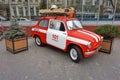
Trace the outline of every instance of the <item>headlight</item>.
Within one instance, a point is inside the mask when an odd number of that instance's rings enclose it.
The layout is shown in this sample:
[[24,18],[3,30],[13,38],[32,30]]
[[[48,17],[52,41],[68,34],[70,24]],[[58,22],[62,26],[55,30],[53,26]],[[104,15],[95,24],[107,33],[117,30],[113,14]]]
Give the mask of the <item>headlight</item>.
[[101,38],[101,41],[103,41],[103,35]]
[[92,46],[92,42],[89,42],[87,46],[89,47],[87,48],[91,48]]
[[103,35],[101,38],[101,45],[103,41]]

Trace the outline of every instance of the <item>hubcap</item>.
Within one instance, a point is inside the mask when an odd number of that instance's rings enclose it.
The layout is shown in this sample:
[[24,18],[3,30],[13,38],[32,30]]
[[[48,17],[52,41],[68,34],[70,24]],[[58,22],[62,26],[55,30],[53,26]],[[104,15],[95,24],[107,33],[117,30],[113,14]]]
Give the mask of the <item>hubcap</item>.
[[36,38],[36,42],[39,46],[41,43],[41,42],[39,38],[37,36]]
[[78,57],[77,52],[73,47],[70,51],[70,55],[73,60],[76,60]]

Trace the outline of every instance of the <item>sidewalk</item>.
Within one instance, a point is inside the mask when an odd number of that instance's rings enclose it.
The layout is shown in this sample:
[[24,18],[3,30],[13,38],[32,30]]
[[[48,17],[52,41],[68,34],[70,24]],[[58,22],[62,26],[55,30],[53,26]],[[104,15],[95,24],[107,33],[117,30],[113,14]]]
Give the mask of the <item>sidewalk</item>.
[[120,39],[116,38],[114,41],[114,45],[112,51],[110,55],[109,54],[101,53],[101,52],[92,57],[85,59],[79,63],[77,64],[73,62],[69,59],[68,55],[61,51],[52,47],[48,46],[40,47],[36,46],[36,45],[33,38],[29,38],[28,45],[29,43],[28,49],[29,47],[28,51],[24,51],[17,54],[13,54],[7,51],[6,52],[5,44],[5,40],[0,41],[0,80],[120,80]]

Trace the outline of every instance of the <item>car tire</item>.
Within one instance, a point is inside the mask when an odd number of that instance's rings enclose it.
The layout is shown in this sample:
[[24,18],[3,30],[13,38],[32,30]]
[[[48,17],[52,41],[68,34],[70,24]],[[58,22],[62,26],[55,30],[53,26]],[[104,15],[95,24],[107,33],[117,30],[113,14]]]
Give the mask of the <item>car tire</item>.
[[35,42],[37,46],[43,46],[43,44],[40,38],[41,37],[35,36]]
[[72,46],[71,48],[70,46],[69,52],[69,56],[73,62],[77,63],[81,61],[83,58],[82,52],[80,48],[77,46]]

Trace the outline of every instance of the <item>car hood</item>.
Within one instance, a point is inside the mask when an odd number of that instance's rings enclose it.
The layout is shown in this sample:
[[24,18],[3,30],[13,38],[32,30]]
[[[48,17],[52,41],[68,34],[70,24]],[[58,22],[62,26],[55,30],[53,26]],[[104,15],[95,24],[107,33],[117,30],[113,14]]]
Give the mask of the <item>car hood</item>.
[[102,38],[98,35],[92,32],[82,29],[77,29],[79,30],[73,30],[69,31],[68,35],[71,37],[73,37],[79,39],[80,39],[91,42],[99,42],[101,39]]

